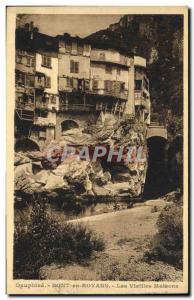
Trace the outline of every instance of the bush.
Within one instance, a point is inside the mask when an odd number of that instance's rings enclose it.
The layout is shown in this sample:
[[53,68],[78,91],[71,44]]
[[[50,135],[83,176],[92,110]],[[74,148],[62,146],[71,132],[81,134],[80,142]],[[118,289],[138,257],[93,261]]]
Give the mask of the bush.
[[164,261],[170,264],[179,268],[182,268],[183,243],[183,222],[182,224],[183,217],[183,213],[182,206],[172,203],[174,204],[168,205],[164,208],[159,216],[157,223],[158,231],[153,240],[152,245],[152,251],[145,253],[145,259],[149,261],[154,260]]
[[52,263],[58,263],[67,264],[73,262],[82,262],[90,257],[94,251],[102,251],[104,248],[104,244],[103,240],[99,238],[91,231],[80,225],[81,224],[75,225],[66,223],[62,224],[58,221],[50,216],[46,213],[46,206],[43,199],[41,203],[38,198],[34,204],[31,215],[31,219],[29,223],[24,226],[19,223],[15,223],[14,244],[14,279],[39,279],[39,271],[42,266],[51,264]]

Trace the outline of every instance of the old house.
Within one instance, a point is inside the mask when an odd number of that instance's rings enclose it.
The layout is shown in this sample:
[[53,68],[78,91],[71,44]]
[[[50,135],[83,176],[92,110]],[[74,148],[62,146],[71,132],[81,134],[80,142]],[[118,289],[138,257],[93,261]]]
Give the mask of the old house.
[[146,59],[143,58],[138,56],[134,56],[134,60],[135,78],[135,88],[134,92],[135,104],[135,115],[140,121],[145,122],[148,126],[150,123],[150,101],[149,84],[149,80],[146,73]]
[[146,72],[146,60],[141,57],[130,55],[122,49],[111,46],[104,43],[95,44],[90,40],[77,37],[72,37],[68,34],[60,35],[53,37],[40,33],[30,24],[16,30],[16,123],[15,121],[17,140],[24,138],[34,143],[35,148],[42,149],[48,145],[52,140],[59,140],[68,129],[75,128],[83,129],[90,124],[94,124],[101,113],[114,115],[115,118],[136,118],[143,122],[150,123],[150,105],[149,82]]
[[93,110],[88,97],[87,92],[90,86],[90,58],[91,46],[86,42],[82,39],[78,37],[72,37],[67,34],[62,35],[64,36],[57,36],[58,40],[59,49],[58,58],[59,63],[58,72],[59,94],[59,112],[57,115],[57,138],[60,138],[61,134],[68,129],[74,127],[81,127],[91,118],[91,114],[88,116],[88,112]]

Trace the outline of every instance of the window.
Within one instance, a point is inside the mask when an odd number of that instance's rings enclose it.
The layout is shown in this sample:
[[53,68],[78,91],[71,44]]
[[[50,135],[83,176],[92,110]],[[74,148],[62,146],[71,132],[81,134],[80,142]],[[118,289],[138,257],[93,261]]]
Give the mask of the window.
[[125,88],[125,84],[126,83],[122,82],[120,84],[120,91],[123,92],[124,92]]
[[108,65],[107,64],[105,70],[107,74],[112,74],[112,67]]
[[51,104],[56,104],[56,96],[52,95],[51,98]]
[[22,56],[20,55],[16,55],[16,63],[17,63],[21,64],[22,62]]
[[25,85],[25,73],[20,72],[16,72],[16,83],[21,85]]
[[135,90],[141,90],[142,88],[142,80],[135,80]]
[[46,67],[51,68],[51,57],[50,56],[42,55],[42,66]]
[[31,60],[31,66],[34,67],[35,67],[35,57],[32,57]]
[[26,56],[26,62],[27,60],[26,65],[26,66],[30,67],[34,67],[35,65],[35,58],[30,56]]
[[112,89],[112,82],[109,80],[105,80],[105,88],[104,86],[105,90],[105,91],[109,91],[109,93]]
[[89,52],[90,48],[88,44],[85,44],[84,46],[84,50],[85,52]]
[[70,43],[66,43],[66,51],[69,53],[71,53],[71,44]]
[[78,55],[83,55],[83,45],[78,45]]
[[45,87],[47,88],[51,88],[51,78],[47,76],[45,78]]
[[94,78],[93,83],[93,89],[98,89],[98,80],[95,80]]
[[73,86],[73,79],[68,77],[67,76],[66,83],[67,88],[72,88]]
[[26,78],[26,86],[34,87],[34,75],[28,75],[27,73]]
[[28,55],[27,58],[27,66],[31,66],[31,59]]
[[103,53],[102,51],[99,55],[99,59],[101,60],[105,60],[106,59],[104,51]]
[[79,73],[79,62],[78,62],[71,60],[70,63],[70,72],[73,73]]
[[72,42],[72,52],[73,52],[77,54],[77,43],[76,42]]

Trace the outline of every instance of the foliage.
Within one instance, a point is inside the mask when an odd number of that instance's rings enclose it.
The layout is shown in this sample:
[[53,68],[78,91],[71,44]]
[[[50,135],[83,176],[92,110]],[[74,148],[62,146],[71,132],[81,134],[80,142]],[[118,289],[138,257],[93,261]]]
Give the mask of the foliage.
[[94,251],[102,251],[104,248],[104,243],[101,238],[98,238],[94,233],[83,226],[66,223],[62,224],[51,216],[46,213],[46,206],[43,199],[37,199],[32,210],[30,222],[24,226],[19,223],[15,223],[14,244],[14,279],[39,279],[39,271],[42,266],[54,263],[59,263],[66,264],[74,262],[82,262],[90,257]]
[[183,222],[182,224],[183,216],[183,211],[182,206],[175,203],[166,206],[162,211],[159,217],[157,222],[158,232],[155,236],[152,243],[152,251],[145,253],[145,258],[147,261],[156,260],[167,262],[167,263],[182,269],[183,242]]

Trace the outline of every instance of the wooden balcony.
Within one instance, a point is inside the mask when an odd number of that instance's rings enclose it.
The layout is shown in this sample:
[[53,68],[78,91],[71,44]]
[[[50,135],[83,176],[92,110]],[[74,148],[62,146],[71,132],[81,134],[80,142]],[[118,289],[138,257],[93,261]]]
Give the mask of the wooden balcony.
[[94,104],[96,103],[92,104],[74,104],[68,103],[70,104],[60,104],[59,109],[61,111],[83,111],[81,112],[87,111],[91,111],[95,110],[96,105]]
[[48,105],[49,107],[49,103],[47,100],[46,102],[36,101],[35,104],[36,109],[43,110],[48,110],[49,109]]
[[135,106],[142,106],[148,109],[149,109],[150,100],[145,98],[143,95],[143,91],[141,90],[135,90],[134,96],[135,100]]
[[42,127],[52,127],[56,125],[55,123],[54,125],[53,121],[52,123],[48,117],[36,117],[34,121],[34,125],[36,125]]
[[106,54],[107,55],[101,55],[101,53],[97,53],[91,52],[90,60],[94,62],[99,62],[100,64],[100,62],[113,64],[122,66],[127,67],[131,66],[130,65],[130,62],[128,57],[124,57],[122,56],[117,59],[118,58],[114,58]]
[[118,93],[120,92],[116,93],[115,91],[109,91],[102,89],[98,89],[94,90],[95,89],[87,91],[87,94],[90,94],[102,96],[115,97],[113,98],[121,99],[127,101],[128,97],[128,95],[122,92]]
[[25,121],[33,122],[34,120],[34,111],[30,111],[21,109],[16,109],[16,111],[15,109],[16,113],[20,120]]

